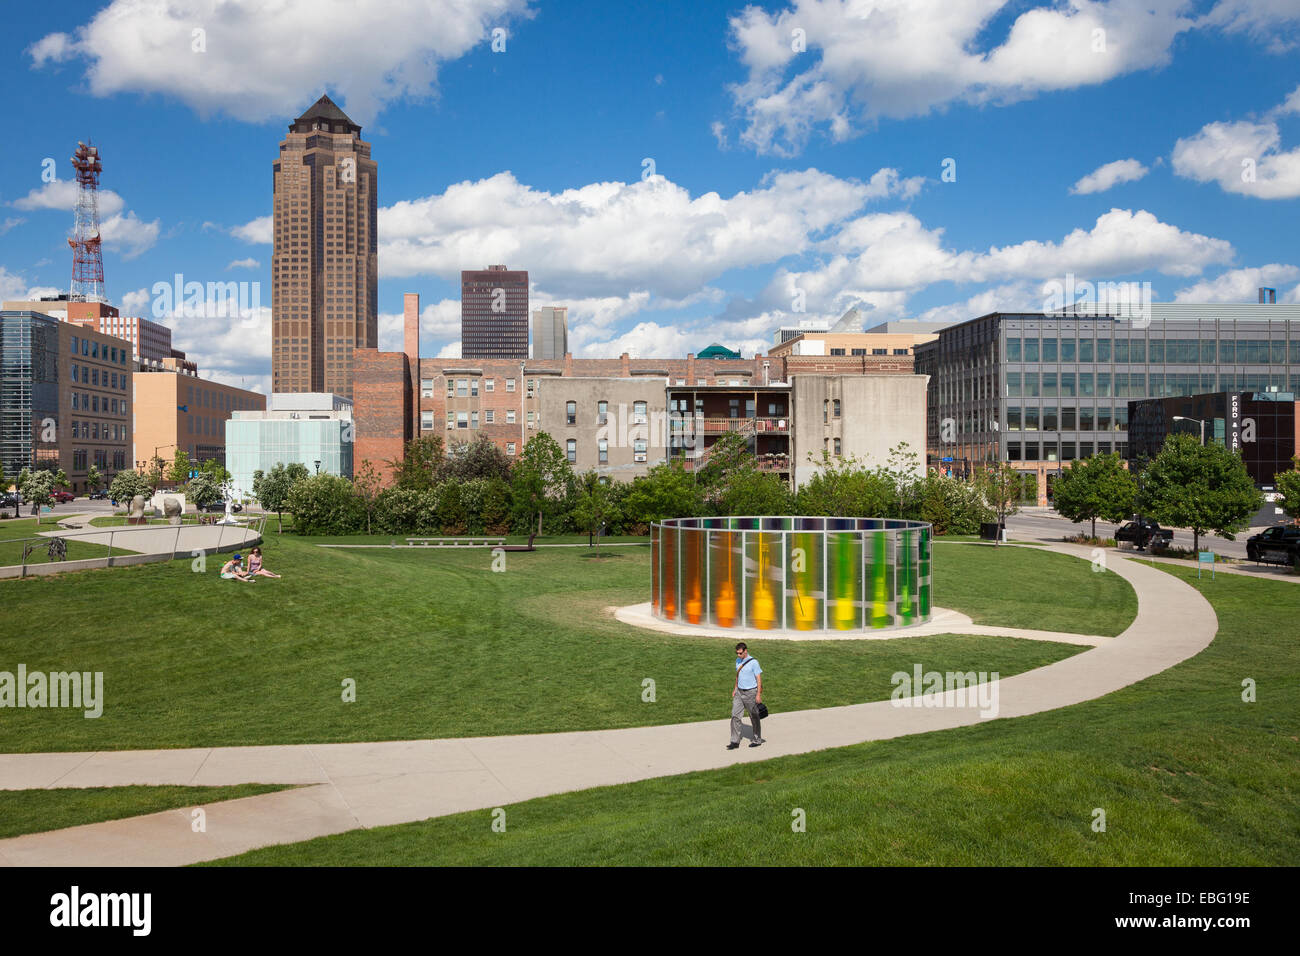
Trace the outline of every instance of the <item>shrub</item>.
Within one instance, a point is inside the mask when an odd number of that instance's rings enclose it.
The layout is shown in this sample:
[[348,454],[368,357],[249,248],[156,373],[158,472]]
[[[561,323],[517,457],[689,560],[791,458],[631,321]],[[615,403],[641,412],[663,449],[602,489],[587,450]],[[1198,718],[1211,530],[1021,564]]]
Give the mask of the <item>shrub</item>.
[[327,474],[320,474],[295,483],[288,494],[287,508],[294,516],[294,528],[302,535],[344,535],[358,533],[366,526],[366,510],[364,502],[356,496],[351,482],[344,478]]

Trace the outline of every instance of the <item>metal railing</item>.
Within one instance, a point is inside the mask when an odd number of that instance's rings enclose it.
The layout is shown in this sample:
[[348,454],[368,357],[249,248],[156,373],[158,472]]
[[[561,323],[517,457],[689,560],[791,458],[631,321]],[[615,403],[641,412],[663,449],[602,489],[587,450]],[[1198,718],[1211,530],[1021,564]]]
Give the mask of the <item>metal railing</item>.
[[742,434],[768,433],[783,434],[790,432],[791,421],[788,417],[782,418],[772,417],[726,418],[683,417],[670,419],[671,431],[680,434],[721,434],[731,432]]

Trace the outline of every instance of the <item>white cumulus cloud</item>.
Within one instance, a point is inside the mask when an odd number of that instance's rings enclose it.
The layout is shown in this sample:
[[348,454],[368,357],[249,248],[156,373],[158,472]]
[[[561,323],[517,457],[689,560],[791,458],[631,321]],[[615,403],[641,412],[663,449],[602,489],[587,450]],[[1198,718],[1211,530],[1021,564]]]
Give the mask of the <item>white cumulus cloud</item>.
[[1117,184],[1136,181],[1144,177],[1149,170],[1138,160],[1130,158],[1104,164],[1078,180],[1070,190],[1074,194],[1091,194],[1108,190]]
[[1172,155],[1172,168],[1177,175],[1200,182],[1215,182],[1226,192],[1264,199],[1291,199],[1300,196],[1300,146],[1287,150],[1281,149],[1281,136],[1277,122],[1266,120],[1261,122],[1242,121],[1208,123],[1195,135],[1177,140]]
[[328,88],[357,123],[369,123],[388,102],[406,97],[425,98],[435,94],[438,64],[461,57],[490,36],[492,28],[529,14],[525,0],[386,0],[359,4],[354,0],[230,0],[115,0],[72,34],[52,33],[36,41],[27,51],[35,68],[80,57],[87,63],[87,84],[94,95],[107,96],[122,92],[155,93],[175,97],[203,115],[222,113],[251,123],[296,116]]

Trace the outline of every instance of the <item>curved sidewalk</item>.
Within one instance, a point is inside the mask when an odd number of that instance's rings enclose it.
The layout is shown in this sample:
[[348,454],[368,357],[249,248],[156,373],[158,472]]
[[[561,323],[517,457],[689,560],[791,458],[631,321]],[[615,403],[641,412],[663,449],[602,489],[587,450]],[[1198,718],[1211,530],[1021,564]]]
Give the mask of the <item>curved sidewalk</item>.
[[[227,856],[265,845],[298,841],[357,828],[403,823],[465,811],[489,809],[552,794],[647,779],[980,723],[980,704],[947,693],[942,706],[897,706],[891,700],[773,715],[770,739],[762,748],[725,751],[729,720],[587,732],[374,743],[205,748],[153,751],[0,755],[0,787],[7,789],[141,785],[225,785],[250,782],[306,784],[310,787],[206,805],[206,833],[192,832],[190,808],[0,840],[0,863],[15,865],[180,865]],[[1218,629],[1215,612],[1198,591],[1168,573],[1119,557],[1108,566],[1131,583],[1138,595],[1138,615],[1124,634],[1065,660],[998,681],[998,719],[1024,716],[1097,698],[1164,671],[1208,647]],[[1057,544],[1050,549],[1088,560],[1090,548]]]

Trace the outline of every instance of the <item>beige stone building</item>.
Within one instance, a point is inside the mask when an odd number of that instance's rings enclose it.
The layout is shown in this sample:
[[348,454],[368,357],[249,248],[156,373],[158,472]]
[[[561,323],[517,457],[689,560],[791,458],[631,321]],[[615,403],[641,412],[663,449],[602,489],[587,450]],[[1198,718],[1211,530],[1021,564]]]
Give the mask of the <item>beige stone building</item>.
[[353,348],[377,348],[377,165],[370,157],[370,144],[359,139],[361,129],[325,95],[314,105],[292,123],[273,164],[272,339],[272,391],[277,392],[330,392],[352,398]]
[[667,379],[656,374],[623,378],[603,377],[568,377],[549,375],[539,378],[537,388],[539,419],[538,428],[551,436],[565,453],[575,472],[581,474],[591,471],[623,482],[648,473],[651,467],[664,461],[668,431],[665,399]]
[[147,468],[155,455],[171,462],[177,448],[185,451],[193,461],[215,459],[225,464],[226,446],[226,425],[235,410],[266,410],[266,397],[261,394],[207,380],[186,372],[164,369],[139,371],[133,374],[134,428],[130,466],[139,469]]
[[794,377],[791,384],[793,413],[792,447],[795,486],[804,484],[820,467],[823,452],[838,460],[854,456],[869,468],[886,465],[890,449],[905,441],[917,458],[916,475],[923,475],[926,450],[926,397],[929,377],[925,375],[851,375],[841,376],[805,375]]

